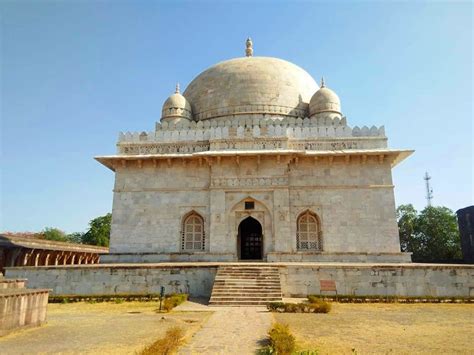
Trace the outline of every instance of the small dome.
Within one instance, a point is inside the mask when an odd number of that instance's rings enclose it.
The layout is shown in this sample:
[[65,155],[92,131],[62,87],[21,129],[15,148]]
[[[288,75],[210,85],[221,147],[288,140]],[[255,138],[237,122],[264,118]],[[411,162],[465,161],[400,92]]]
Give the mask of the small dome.
[[168,98],[163,105],[162,110],[162,115],[161,119],[168,119],[185,118],[191,120],[192,118],[192,111],[191,106],[187,99],[182,95],[180,94],[179,89],[179,85],[178,83],[175,93]]
[[317,114],[325,112],[331,113],[335,113],[341,115],[341,107],[340,100],[337,94],[333,91],[325,86],[323,78],[322,80],[321,87],[312,97],[309,104],[309,111],[310,117]]

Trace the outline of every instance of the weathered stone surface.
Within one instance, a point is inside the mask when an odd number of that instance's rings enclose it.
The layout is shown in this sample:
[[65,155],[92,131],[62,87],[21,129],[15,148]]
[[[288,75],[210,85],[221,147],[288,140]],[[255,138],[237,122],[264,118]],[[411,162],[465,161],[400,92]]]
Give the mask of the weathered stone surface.
[[[302,296],[320,293],[320,280],[335,280],[338,294],[357,295],[429,296],[446,297],[474,297],[474,265],[406,264],[396,263],[286,263],[275,262],[270,265],[279,269],[283,297]],[[210,297],[217,269],[219,265],[243,267],[245,263],[177,263],[145,264],[124,264],[38,267],[6,268],[6,276],[12,278],[28,278],[30,288],[48,288],[53,290],[53,294],[79,294],[84,295],[134,293],[138,294],[158,293],[161,286],[165,286],[167,293],[184,292],[196,297]],[[268,266],[268,264],[252,262],[249,266]]]

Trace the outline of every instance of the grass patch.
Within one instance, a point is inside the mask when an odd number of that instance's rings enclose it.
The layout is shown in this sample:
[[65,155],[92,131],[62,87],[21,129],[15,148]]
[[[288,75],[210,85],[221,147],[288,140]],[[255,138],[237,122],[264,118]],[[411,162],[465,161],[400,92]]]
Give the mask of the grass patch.
[[140,355],[166,355],[173,354],[179,347],[182,344],[185,333],[183,329],[177,326],[171,328],[167,330],[165,336],[146,347],[140,352]]
[[[296,340],[298,347],[309,349],[318,349],[321,354],[351,354],[351,352],[361,354],[385,354],[389,353],[400,354],[465,354],[472,353],[472,335],[474,331],[474,307],[470,304],[427,304],[367,303],[363,304],[347,303],[332,303],[332,311],[328,314],[280,313],[274,313],[274,317],[277,322],[288,324]],[[375,328],[377,336],[373,336]]]

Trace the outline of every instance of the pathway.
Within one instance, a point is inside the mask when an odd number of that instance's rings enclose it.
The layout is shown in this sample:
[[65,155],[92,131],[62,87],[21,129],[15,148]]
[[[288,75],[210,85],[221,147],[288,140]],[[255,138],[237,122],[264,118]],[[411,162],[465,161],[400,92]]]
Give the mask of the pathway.
[[182,355],[195,354],[255,354],[258,348],[262,346],[267,337],[267,333],[272,323],[273,319],[272,315],[263,307],[212,307],[211,310],[215,312],[202,327],[178,353]]

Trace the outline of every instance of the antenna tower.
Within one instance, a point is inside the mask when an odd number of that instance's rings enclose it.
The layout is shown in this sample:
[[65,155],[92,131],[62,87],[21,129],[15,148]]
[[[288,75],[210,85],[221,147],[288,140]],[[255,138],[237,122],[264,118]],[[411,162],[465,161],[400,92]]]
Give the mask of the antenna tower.
[[426,172],[424,177],[426,188],[426,194],[427,206],[431,206],[431,202],[433,198],[433,190],[430,186],[430,182],[431,176],[429,176],[428,172]]

